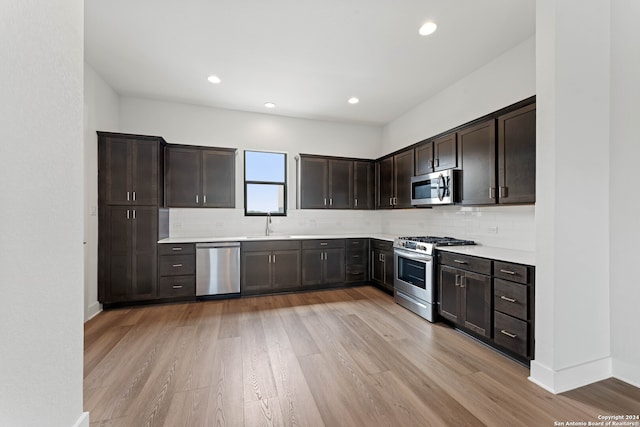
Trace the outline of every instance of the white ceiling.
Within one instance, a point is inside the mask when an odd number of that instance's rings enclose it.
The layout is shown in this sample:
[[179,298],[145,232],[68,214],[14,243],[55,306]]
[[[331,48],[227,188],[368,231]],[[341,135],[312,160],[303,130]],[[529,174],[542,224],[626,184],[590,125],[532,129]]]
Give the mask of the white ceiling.
[[[535,0],[171,0],[86,0],[85,5],[85,59],[119,94],[224,108],[310,118],[377,124],[385,124],[534,34],[535,30]],[[438,24],[438,30],[431,36],[421,37],[418,28],[429,19]],[[206,81],[210,74],[218,75],[223,82],[215,86]],[[350,96],[357,96],[361,102],[355,106],[346,102]],[[270,111],[263,106],[269,100],[278,106]]]

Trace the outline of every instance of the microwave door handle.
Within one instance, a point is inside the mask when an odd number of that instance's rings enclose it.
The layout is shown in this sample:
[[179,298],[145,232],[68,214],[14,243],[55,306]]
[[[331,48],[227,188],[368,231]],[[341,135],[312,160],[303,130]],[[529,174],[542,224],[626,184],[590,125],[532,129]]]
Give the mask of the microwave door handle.
[[446,183],[443,174],[440,174],[438,178],[438,190],[437,188],[438,200],[443,201],[446,191]]

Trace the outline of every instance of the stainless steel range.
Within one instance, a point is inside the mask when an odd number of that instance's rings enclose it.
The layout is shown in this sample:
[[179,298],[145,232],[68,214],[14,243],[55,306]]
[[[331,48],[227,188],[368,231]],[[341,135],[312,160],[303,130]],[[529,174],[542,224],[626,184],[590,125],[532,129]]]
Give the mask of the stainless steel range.
[[431,322],[435,320],[436,291],[435,286],[435,255],[437,246],[475,245],[474,241],[456,239],[449,237],[442,237],[427,236],[423,237],[401,237],[394,240],[394,301]]

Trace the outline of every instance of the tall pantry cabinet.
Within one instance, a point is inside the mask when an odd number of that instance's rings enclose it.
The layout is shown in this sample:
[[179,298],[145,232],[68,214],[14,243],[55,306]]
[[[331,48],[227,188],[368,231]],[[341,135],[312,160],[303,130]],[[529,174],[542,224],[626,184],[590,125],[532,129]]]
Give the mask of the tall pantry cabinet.
[[98,210],[99,218],[98,241],[98,299],[102,304],[157,299],[157,240],[168,236],[168,221],[167,211],[163,209],[163,165],[165,140],[160,137],[143,136],[103,132],[98,132]]

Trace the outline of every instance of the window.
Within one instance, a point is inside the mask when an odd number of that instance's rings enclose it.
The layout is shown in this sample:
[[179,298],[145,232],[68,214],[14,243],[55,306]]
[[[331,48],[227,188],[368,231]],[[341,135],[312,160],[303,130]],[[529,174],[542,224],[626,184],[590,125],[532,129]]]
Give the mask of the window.
[[245,151],[245,215],[264,216],[268,214],[275,215],[286,215],[286,154],[282,153],[251,151]]

